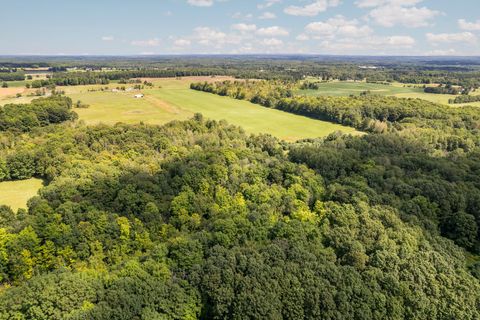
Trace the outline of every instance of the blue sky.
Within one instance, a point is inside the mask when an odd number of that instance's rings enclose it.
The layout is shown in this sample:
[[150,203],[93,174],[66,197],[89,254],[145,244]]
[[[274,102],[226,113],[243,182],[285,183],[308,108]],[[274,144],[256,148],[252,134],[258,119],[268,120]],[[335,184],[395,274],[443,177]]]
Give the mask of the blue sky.
[[480,55],[480,0],[256,0],[41,0],[23,0],[19,1],[2,1],[2,31],[0,35],[0,55],[15,54],[69,55],[74,54],[107,55],[168,54],[310,53],[315,54],[372,55]]

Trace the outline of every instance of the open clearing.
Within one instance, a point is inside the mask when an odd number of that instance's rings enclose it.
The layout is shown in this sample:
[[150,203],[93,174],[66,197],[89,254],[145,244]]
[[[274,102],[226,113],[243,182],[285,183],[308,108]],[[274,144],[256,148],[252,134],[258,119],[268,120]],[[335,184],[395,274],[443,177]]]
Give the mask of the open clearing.
[[20,208],[26,208],[27,201],[31,198],[36,195],[38,191],[43,185],[43,180],[33,178],[28,180],[0,182],[0,205],[6,205],[11,207],[15,211]]
[[259,106],[246,101],[242,101],[207,93],[191,90],[188,84],[198,81],[220,81],[230,79],[226,77],[188,77],[180,79],[147,79],[154,83],[154,88],[140,91],[146,96],[140,100],[132,98],[138,91],[125,92],[99,91],[92,92],[88,90],[108,87],[110,89],[116,88],[117,84],[111,84],[107,86],[92,86],[62,87],[74,101],[80,100],[91,107],[84,109],[75,109],[81,119],[88,124],[95,124],[100,123],[113,124],[118,122],[131,123],[142,122],[152,124],[162,124],[175,120],[182,120],[190,118],[196,113],[202,113],[205,117],[217,120],[225,120],[232,124],[240,126],[250,133],[268,133],[285,140],[292,141],[305,138],[322,137],[336,131],[341,131],[347,133],[358,133],[355,129],[328,122],[313,119]]
[[0,88],[0,98],[8,97],[10,96],[14,96],[18,93],[23,93],[25,89],[26,88],[16,87],[10,87],[8,88]]

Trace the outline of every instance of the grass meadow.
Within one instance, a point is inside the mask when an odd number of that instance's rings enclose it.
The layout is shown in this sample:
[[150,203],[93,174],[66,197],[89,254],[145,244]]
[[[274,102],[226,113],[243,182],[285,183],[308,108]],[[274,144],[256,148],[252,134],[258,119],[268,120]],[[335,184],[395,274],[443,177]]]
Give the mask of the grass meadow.
[[[299,95],[314,96],[319,96],[323,95],[330,96],[341,96],[358,95],[365,91],[370,91],[371,94],[375,94],[389,96],[394,96],[404,98],[417,98],[454,107],[469,105],[480,107],[480,102],[465,104],[448,104],[449,100],[456,97],[453,95],[424,93],[422,85],[395,83],[389,85],[372,83],[368,83],[360,81],[356,82],[350,81],[331,81],[331,82],[320,83],[320,88],[317,90],[300,90],[295,93]],[[472,94],[480,94],[478,90]]]
[[39,179],[32,178],[32,179],[16,181],[8,181],[0,183],[0,205],[6,205],[11,207],[15,211],[20,208],[26,208],[27,201],[31,198],[36,195],[38,191],[43,185],[43,181]]
[[409,94],[414,93],[423,93],[423,88],[416,88],[412,86],[409,87],[402,84],[395,84],[389,85],[363,82],[343,81],[334,81],[330,82],[320,83],[320,88],[317,90],[301,90],[297,91],[297,94],[311,96],[325,95],[330,96],[339,96],[358,95],[365,91],[369,91],[373,94],[386,95]]
[[[181,120],[190,118],[196,113],[202,113],[205,117],[217,120],[225,120],[232,124],[240,126],[250,133],[267,133],[287,141],[294,141],[299,139],[325,136],[336,131],[341,131],[347,133],[358,133],[352,128],[296,115],[277,110],[267,108],[247,102],[196,91],[189,89],[189,84],[194,81],[205,80],[196,78],[185,78],[180,80],[174,79],[153,79],[154,88],[142,90],[145,97],[141,99],[134,99],[135,92],[118,92],[104,91],[88,92],[96,86],[66,87],[66,94],[75,101],[80,100],[90,106],[85,109],[75,109],[81,120],[88,124],[104,123],[113,124],[118,122],[131,123],[141,122],[152,124],[163,124],[173,120]],[[118,85],[110,84],[108,88],[113,88]]]

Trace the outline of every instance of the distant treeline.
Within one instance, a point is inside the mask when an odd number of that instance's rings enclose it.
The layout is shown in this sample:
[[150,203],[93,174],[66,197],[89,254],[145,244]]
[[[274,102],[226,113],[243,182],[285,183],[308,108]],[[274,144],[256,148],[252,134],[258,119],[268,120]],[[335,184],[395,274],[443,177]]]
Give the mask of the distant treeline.
[[371,81],[385,81],[418,84],[439,84],[460,86],[468,90],[478,88],[480,87],[480,72],[476,71],[459,71],[455,72],[445,71],[427,71],[417,70],[413,71],[391,70],[386,71],[367,71],[367,75],[366,78]]
[[[384,58],[366,59],[354,57],[276,56],[208,56],[202,57],[183,57],[46,57],[39,61],[35,58],[17,58],[13,59],[3,58],[0,62],[0,68],[35,68],[42,67],[54,72],[62,72],[74,67],[83,70],[94,70],[104,73],[101,69],[108,68],[116,70],[123,70],[118,72],[136,73],[140,77],[164,77],[193,75],[200,70],[203,75],[229,75],[239,78],[274,79],[282,79],[299,80],[309,76],[316,77],[326,80],[336,79],[341,80],[366,80],[370,82],[395,82],[419,84],[439,84],[460,86],[468,90],[480,87],[480,63],[477,59],[444,61],[410,59]],[[369,65],[373,68],[361,69],[361,65]],[[179,75],[166,75],[166,73],[177,73]]]
[[480,102],[480,95],[475,96],[469,95],[461,95],[453,99],[449,99],[449,103],[454,104],[459,104],[475,102]]
[[[11,69],[16,68],[46,68],[50,67],[50,63],[38,62],[0,62],[0,68],[7,68]],[[15,58],[16,61],[19,58]]]
[[446,94],[457,95],[461,93],[462,91],[461,89],[453,87],[450,85],[442,86],[441,84],[440,86],[432,87],[425,87],[424,90],[425,93],[442,94]]
[[69,86],[99,84],[107,84],[111,81],[126,81],[133,78],[172,78],[194,76],[231,76],[239,78],[265,78],[272,79],[276,76],[258,73],[242,72],[227,72],[223,70],[218,70],[141,70],[121,71],[99,72],[69,72],[55,73],[50,79],[32,81],[31,86],[35,88],[45,87],[53,85],[60,86]]
[[0,72],[0,81],[21,81],[25,80],[25,73],[23,72]]

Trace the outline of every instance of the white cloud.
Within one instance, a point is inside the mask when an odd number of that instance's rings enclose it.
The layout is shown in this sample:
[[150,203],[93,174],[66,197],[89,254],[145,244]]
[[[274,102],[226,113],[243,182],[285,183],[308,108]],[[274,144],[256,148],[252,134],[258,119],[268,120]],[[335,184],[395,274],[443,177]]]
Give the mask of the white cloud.
[[114,39],[114,37],[112,36],[103,36],[101,39],[104,41],[113,41]]
[[262,44],[266,46],[271,46],[275,47],[284,45],[283,44],[283,41],[275,38],[272,38],[268,39],[263,39]]
[[244,19],[248,20],[253,18],[253,14],[249,13],[245,14],[242,14],[241,12],[238,12],[234,13],[231,17],[234,19]]
[[313,22],[309,24],[305,27],[305,32],[311,35],[315,38],[330,38],[339,36],[346,37],[364,37],[369,35],[373,33],[373,31],[370,27],[366,26],[360,26],[356,19],[352,20],[346,20],[344,16],[339,15],[325,21]]
[[177,47],[186,47],[191,45],[191,41],[187,39],[178,39],[174,41],[174,45]]
[[257,5],[257,8],[261,10],[271,7],[276,4],[281,2],[283,0],[266,0],[264,3],[260,4]]
[[310,37],[307,35],[303,33],[301,34],[299,34],[296,38],[296,40],[301,41],[306,41],[310,40]]
[[255,24],[251,24],[239,23],[240,24],[235,24],[230,27],[234,30],[240,31],[243,32],[249,32],[254,31],[258,28],[257,27]]
[[204,7],[209,7],[213,5],[214,1],[212,0],[188,0],[187,3],[193,6]]
[[390,36],[392,37],[387,37],[387,43],[390,45],[397,46],[410,47],[414,45],[416,41],[415,40],[415,39],[409,36]]
[[441,34],[427,33],[426,35],[427,41],[434,44],[445,43],[451,43],[460,42],[473,44],[477,42],[477,38],[473,33],[469,32],[463,32],[461,33],[439,33]]
[[408,54],[412,54],[412,47],[415,42],[416,41],[408,36],[396,36],[384,37],[369,35],[371,36],[356,38],[339,38],[337,37],[326,39],[320,42],[320,50],[333,54],[345,54],[345,52],[353,52],[356,54],[370,54],[383,55],[387,54],[391,55]]
[[194,37],[198,42],[199,44],[204,45],[215,45],[217,46],[222,44],[226,42],[227,36],[226,34],[220,31],[218,31],[208,27],[198,27],[194,29]]
[[423,1],[424,0],[357,0],[355,3],[356,6],[360,8],[369,8],[376,7],[384,5],[397,6],[412,6],[417,4]]
[[429,26],[431,20],[440,14],[440,12],[424,7],[420,8],[414,7],[405,7],[393,5],[386,5],[375,8],[367,15],[374,20],[378,24],[385,27],[392,27],[396,25],[401,25],[412,28]]
[[135,40],[131,42],[131,45],[135,46],[148,47],[155,47],[160,45],[160,40],[156,38],[152,39],[144,40]]
[[270,12],[264,12],[263,14],[259,16],[259,19],[266,20],[271,19],[275,19],[276,17],[276,15],[274,13]]
[[392,27],[397,25],[401,25],[412,28],[423,27],[428,26],[433,18],[441,14],[440,12],[424,7],[416,7],[415,5],[420,3],[424,0],[359,0],[354,3],[361,8],[373,8],[368,14],[366,19],[370,18],[379,25],[386,27]]
[[457,53],[458,52],[454,49],[450,49],[444,50],[438,49],[440,50],[433,50],[425,53],[426,56],[447,56],[456,55]]
[[289,32],[285,29],[281,27],[277,26],[271,26],[273,27],[261,28],[257,30],[257,34],[263,36],[288,36],[289,34]]
[[464,19],[462,19],[458,20],[458,22],[459,27],[463,30],[474,31],[480,31],[480,20],[476,20],[475,22],[469,22]]
[[297,16],[315,16],[322,12],[326,11],[330,7],[335,7],[340,4],[340,0],[317,0],[305,6],[290,6],[284,9],[284,12],[287,14]]
[[415,44],[415,39],[408,35],[403,35],[381,36],[375,35],[374,30],[367,25],[363,25],[359,20],[355,19],[350,20],[340,14],[324,21],[313,22],[306,25],[304,29],[304,33],[299,34],[295,39],[301,41],[318,40],[311,43],[319,45],[318,49],[322,52],[336,54],[344,54],[347,52],[354,54],[403,54],[408,53]]
[[355,2],[355,5],[360,8],[366,8],[375,7],[384,4],[385,1],[383,0],[360,0]]

